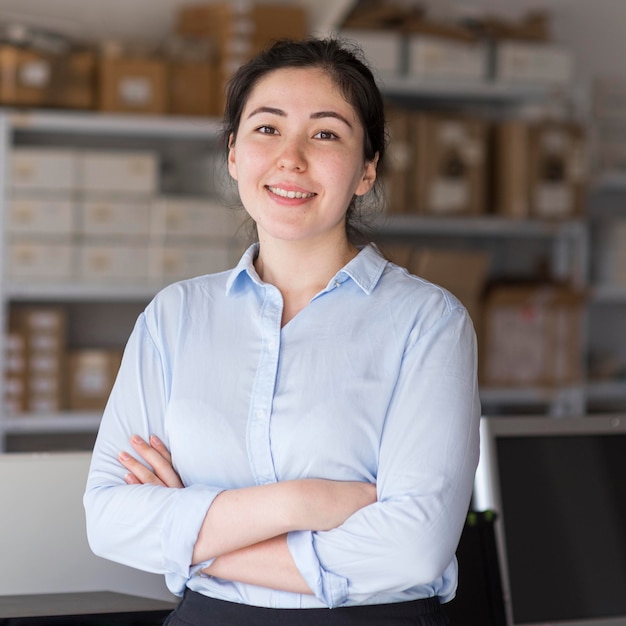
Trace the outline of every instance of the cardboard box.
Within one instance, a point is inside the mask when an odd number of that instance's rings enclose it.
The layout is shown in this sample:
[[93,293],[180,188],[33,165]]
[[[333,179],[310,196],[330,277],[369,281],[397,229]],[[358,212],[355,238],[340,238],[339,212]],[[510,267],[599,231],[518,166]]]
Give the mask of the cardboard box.
[[0,104],[6,106],[25,106],[42,107],[49,104],[48,98],[51,79],[51,62],[49,57],[36,51],[5,44],[0,46]]
[[453,114],[418,113],[414,116],[415,166],[413,180],[416,211],[420,213],[441,216],[464,215],[472,215],[484,213],[486,209],[486,193],[487,137],[488,125],[486,121],[476,118],[463,117]]
[[61,282],[72,280],[74,276],[75,258],[74,260],[75,249],[74,244],[67,239],[59,238],[55,239],[48,237],[15,237],[8,242],[6,254],[7,276],[13,279],[27,282],[40,283],[54,279]]
[[104,409],[114,383],[121,362],[122,350],[93,349],[71,350],[68,355],[68,372],[67,376],[68,392],[68,409],[73,410],[87,411]]
[[389,141],[384,170],[381,174],[384,188],[386,209],[388,213],[397,214],[408,213],[415,209],[415,201],[412,193],[413,189],[412,180],[414,174],[416,146],[412,136],[413,130],[411,110],[395,107],[388,109],[387,114]]
[[500,83],[514,84],[525,83],[559,85],[563,86],[571,84],[575,72],[573,54],[569,49],[553,44],[503,40],[498,42],[492,49],[493,80]]
[[232,267],[232,244],[217,241],[215,242],[207,242],[201,245],[170,244],[152,247],[150,263],[150,278],[157,282],[170,282],[206,274],[223,271]]
[[95,236],[106,236],[120,238],[136,236],[147,237],[150,229],[151,206],[149,201],[126,200],[91,200],[85,199],[80,204],[79,232],[86,237]]
[[207,198],[201,198],[195,199],[171,196],[161,196],[152,204],[152,236],[157,240],[170,240],[178,238],[200,238],[204,240],[231,239],[235,236],[242,220],[241,213],[218,202]]
[[7,232],[9,236],[16,235],[52,235],[71,236],[75,231],[75,205],[70,197],[56,199],[51,196],[46,198],[32,194],[24,195],[14,193],[8,202],[8,215]]
[[271,40],[286,38],[300,39],[308,36],[308,13],[303,7],[277,3],[222,2],[220,3],[205,3],[182,6],[177,15],[177,33],[186,36],[211,37],[216,43],[221,57],[239,55],[246,60],[258,52]]
[[109,197],[119,195],[131,195],[138,194],[151,196],[157,192],[159,177],[159,158],[157,152],[147,151],[131,151],[87,150],[81,152],[78,164],[79,172],[79,187],[82,192],[98,194],[102,197]]
[[29,306],[11,308],[9,323],[10,332],[19,332],[25,337],[26,389],[26,410],[33,412],[47,412],[61,410],[64,405],[63,380],[67,327],[67,319],[65,311],[59,307],[46,307]]
[[75,189],[78,178],[78,159],[76,151],[69,149],[16,147],[11,150],[11,155],[9,179],[9,187],[14,190],[29,191],[62,192],[69,193]]
[[440,37],[421,34],[409,35],[407,54],[407,72],[410,77],[428,80],[458,80],[470,82],[482,82],[487,80],[489,76],[489,51],[486,43],[473,41],[461,41]]
[[445,249],[416,247],[410,244],[394,244],[382,247],[385,256],[398,265],[407,268],[411,273],[446,289],[458,298],[468,311],[478,334],[480,333],[482,324],[482,302],[491,266],[491,254],[484,250]]
[[95,52],[88,50],[77,50],[51,59],[51,78],[48,90],[47,99],[51,106],[72,109],[92,109],[96,107],[97,59]]
[[78,278],[83,281],[105,283],[111,282],[136,284],[146,280],[148,276],[148,263],[149,253],[147,244],[123,244],[116,242],[104,244],[86,242],[78,245],[78,265],[77,270]]
[[4,410],[11,414],[17,414],[22,413],[26,410],[27,404],[27,381],[26,358],[26,342],[24,334],[25,333],[15,331],[5,334],[4,341],[4,386],[3,390],[4,394],[3,402]]
[[530,386],[535,385],[556,386],[579,383],[583,378],[582,347],[584,305],[585,295],[562,286],[546,284],[542,285],[504,285],[491,289],[485,301],[482,340],[479,350],[481,383],[488,386]]
[[588,163],[585,131],[579,124],[553,121],[539,122],[529,122],[518,119],[498,123],[494,130],[494,212],[502,215],[521,218],[532,217],[551,219],[571,218],[582,215],[585,207]]
[[168,112],[173,115],[196,116],[219,116],[222,112],[219,107],[219,94],[218,67],[216,63],[209,61],[200,62],[184,61],[172,61],[169,65],[168,92]]
[[165,114],[168,108],[167,101],[167,65],[165,61],[155,58],[131,58],[111,56],[103,56],[99,59],[98,68],[98,109],[106,112],[154,114]]

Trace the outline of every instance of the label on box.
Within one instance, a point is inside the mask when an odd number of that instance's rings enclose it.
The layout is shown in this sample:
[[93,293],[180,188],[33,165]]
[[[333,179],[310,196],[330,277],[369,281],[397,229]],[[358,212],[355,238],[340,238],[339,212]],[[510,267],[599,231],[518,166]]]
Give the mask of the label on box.
[[537,188],[535,194],[535,211],[539,216],[553,218],[564,217],[570,214],[573,210],[574,202],[572,190],[569,185],[561,183],[542,183]]
[[118,92],[120,100],[126,104],[134,106],[144,106],[150,103],[153,96],[153,92],[151,84],[149,80],[143,77],[127,77],[120,80],[118,87]]
[[463,211],[467,205],[469,199],[468,195],[469,191],[467,183],[464,179],[456,180],[445,179],[436,181],[431,188],[429,208],[432,212],[441,213],[448,213]]
[[50,81],[50,67],[48,63],[44,61],[32,61],[21,66],[19,72],[19,81],[21,85],[28,87],[40,89],[45,88]]

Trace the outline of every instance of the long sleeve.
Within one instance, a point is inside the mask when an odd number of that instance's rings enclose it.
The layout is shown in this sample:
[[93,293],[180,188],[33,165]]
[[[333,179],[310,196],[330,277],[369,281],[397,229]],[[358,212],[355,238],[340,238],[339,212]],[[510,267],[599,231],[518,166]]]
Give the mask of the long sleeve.
[[125,471],[117,459],[120,450],[129,450],[129,438],[134,432],[146,438],[151,434],[157,434],[165,443],[169,442],[165,416],[167,403],[169,371],[164,360],[147,328],[146,317],[143,313],[138,320],[127,345],[118,377],[104,413],[93,455],[84,501],[89,542],[93,551],[100,556],[146,571],[165,574],[170,588],[174,593],[181,593],[192,572],[190,568],[193,547],[206,512],[220,489],[197,484],[180,490],[145,485],[129,486],[124,481]]
[[[400,373],[385,421],[381,442],[377,478],[378,502],[358,512],[337,529],[319,533],[299,532],[289,536],[289,544],[298,565],[319,598],[332,607],[348,600],[350,604],[376,602],[376,597],[385,592],[401,597],[409,589],[425,587],[437,592],[444,601],[454,595],[456,580],[454,554],[467,512],[478,455],[478,423],[480,415],[476,370],[476,351],[474,330],[466,312],[457,305],[422,336],[412,336],[404,355]],[[454,569],[454,575],[445,580],[448,568]]]

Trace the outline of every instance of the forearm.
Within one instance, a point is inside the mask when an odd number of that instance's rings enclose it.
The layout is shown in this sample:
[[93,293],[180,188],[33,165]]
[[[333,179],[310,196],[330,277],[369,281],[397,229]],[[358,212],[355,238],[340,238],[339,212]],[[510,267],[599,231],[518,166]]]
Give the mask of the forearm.
[[214,577],[296,593],[312,594],[311,590],[301,575],[295,564],[287,546],[286,534],[219,556],[204,572]]
[[326,530],[338,526],[357,510],[376,501],[376,487],[371,484],[310,479],[281,482],[221,492],[214,500],[206,515],[194,548],[193,563],[197,563],[250,546],[295,530]]

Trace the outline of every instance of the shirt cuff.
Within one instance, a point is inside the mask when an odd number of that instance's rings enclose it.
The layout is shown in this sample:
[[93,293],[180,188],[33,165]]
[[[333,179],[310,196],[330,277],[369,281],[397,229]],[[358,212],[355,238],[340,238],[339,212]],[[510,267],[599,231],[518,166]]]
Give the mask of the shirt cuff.
[[348,597],[348,579],[325,570],[320,563],[314,547],[314,533],[310,531],[295,531],[289,533],[287,537],[287,545],[298,569],[316,597],[328,607],[332,608],[342,605]]
[[164,520],[161,538],[163,549],[163,563],[166,570],[188,579],[198,571],[210,565],[213,560],[191,566],[193,550],[206,514],[214,499],[223,490],[201,485],[193,485],[178,490],[177,497],[173,499]]

